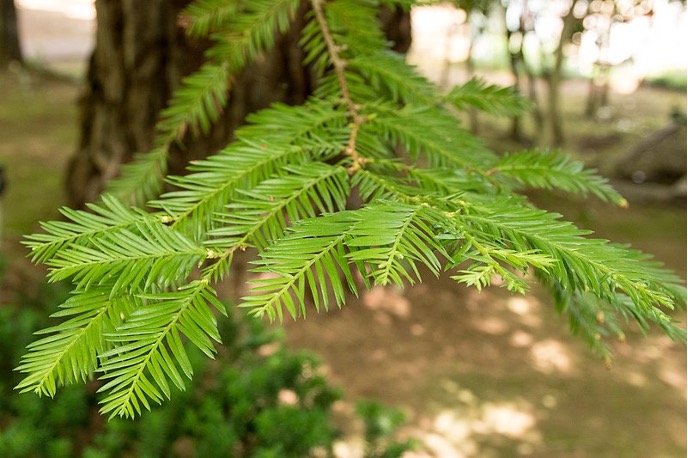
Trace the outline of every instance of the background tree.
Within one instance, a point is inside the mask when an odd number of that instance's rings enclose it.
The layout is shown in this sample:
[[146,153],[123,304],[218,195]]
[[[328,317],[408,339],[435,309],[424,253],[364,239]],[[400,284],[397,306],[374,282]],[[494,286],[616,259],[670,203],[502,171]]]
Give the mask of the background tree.
[[13,0],[0,0],[0,69],[7,67],[13,61],[19,62],[23,61],[19,38],[16,8]]
[[[560,2],[562,7],[557,14],[561,22],[560,33],[555,41],[556,47],[548,52],[543,53],[542,62],[543,68],[542,73],[547,85],[547,109],[544,118],[542,133],[538,138],[538,144],[542,146],[547,145],[561,146],[564,141],[564,131],[560,103],[560,88],[565,57],[565,48],[573,36],[576,19],[574,13],[575,0],[568,2]],[[547,40],[543,40],[541,47],[544,51]]]
[[[514,81],[514,85],[533,102],[533,108],[530,113],[533,118],[537,131],[541,131],[544,122],[537,87],[537,76],[535,70],[530,62],[526,60],[524,49],[527,35],[533,33],[533,18],[528,6],[527,0],[520,2],[512,2],[508,0],[500,2],[503,8],[504,26],[510,70]],[[512,117],[511,136],[514,140],[526,141],[523,131],[521,115]]]
[[[190,37],[185,31],[186,24],[179,19],[180,12],[191,0],[152,1],[122,0],[96,0],[97,22],[96,45],[90,60],[81,107],[81,130],[79,147],[69,166],[66,181],[69,206],[80,207],[86,202],[95,200],[108,181],[117,176],[121,164],[131,161],[135,152],[146,152],[162,145],[155,144],[155,127],[161,111],[184,76],[198,69],[210,44],[210,40]],[[242,73],[234,77],[227,107],[208,133],[189,132],[184,135],[184,148],[180,148],[173,142],[163,147],[169,148],[169,170],[179,174],[190,160],[203,158],[227,142],[236,128],[243,123],[247,114],[266,107],[273,102],[302,103],[315,87],[312,72],[302,64],[305,56],[298,42],[308,1],[303,3],[287,32],[279,34],[274,47],[246,67]],[[410,15],[400,10],[383,9],[380,13],[387,35],[395,44],[395,50],[404,51],[410,46]]]
[[[484,33],[487,21],[496,2],[493,0],[453,0],[452,4],[465,12],[464,23],[468,30],[468,47],[465,61],[467,77],[466,80],[473,78],[475,74],[475,65],[473,53],[474,45],[476,38]],[[477,134],[479,129],[478,111],[472,108],[468,112],[471,132]],[[449,86],[449,76],[451,63],[447,55],[442,73],[440,84],[443,86]],[[450,29],[447,39],[448,44],[451,40],[451,35],[458,30],[460,24],[457,24]]]
[[579,31],[580,40],[586,39],[588,43],[594,44],[595,56],[589,81],[589,90],[584,113],[586,117],[593,118],[597,116],[599,109],[608,105],[610,76],[613,68],[628,62],[633,59],[630,53],[620,58],[613,56],[611,45],[613,29],[618,26],[644,18],[650,24],[655,10],[655,2],[648,0],[605,0],[586,4],[580,6],[578,16],[580,20]]

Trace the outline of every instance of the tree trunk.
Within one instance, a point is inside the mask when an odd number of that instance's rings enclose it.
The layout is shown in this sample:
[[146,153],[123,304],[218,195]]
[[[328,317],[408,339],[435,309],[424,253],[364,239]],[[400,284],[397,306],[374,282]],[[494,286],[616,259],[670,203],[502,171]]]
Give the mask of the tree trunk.
[[[210,43],[189,39],[178,24],[178,14],[191,0],[96,0],[98,26],[95,47],[90,63],[85,90],[81,102],[81,138],[78,151],[70,162],[67,173],[67,191],[70,206],[77,208],[89,201],[95,200],[108,181],[117,175],[120,164],[129,160],[134,152],[145,152],[151,149],[158,114],[182,78],[201,66],[203,52]],[[184,150],[171,151],[169,171],[179,175],[190,160],[206,157],[229,141],[234,130],[243,123],[246,115],[278,101],[293,104],[302,103],[313,90],[311,72],[302,65],[304,55],[298,44],[306,3],[289,32],[279,37],[273,50],[248,67],[234,82],[229,104],[223,116],[209,134],[200,138],[186,139]],[[410,16],[394,11],[384,11],[380,16],[398,50],[406,50],[410,44]]]
[[19,38],[16,10],[14,0],[0,0],[0,69],[5,68],[13,61],[22,62],[22,55]]
[[[98,24],[95,48],[90,62],[86,86],[81,103],[81,138],[79,148],[68,167],[67,184],[70,205],[78,207],[98,196],[106,182],[117,175],[120,164],[129,160],[134,152],[145,152],[151,149],[158,114],[182,79],[201,65],[203,53],[210,43],[187,38],[177,22],[178,15],[189,0],[96,0]],[[228,141],[234,129],[240,125],[247,114],[267,106],[272,102],[301,103],[312,89],[309,73],[301,67],[302,54],[296,46],[297,34],[291,32],[279,39],[273,51],[252,65],[238,78],[230,95],[230,105],[209,135],[184,142],[189,147],[171,152],[170,172],[180,173],[189,160],[205,157]]]
[[559,40],[554,57],[554,63],[545,76],[548,89],[548,107],[545,125],[541,131],[542,133],[538,140],[538,144],[542,146],[559,146],[563,144],[564,140],[563,124],[560,105],[560,88],[562,77],[562,71],[564,59],[564,49],[565,45],[572,34],[575,23],[575,17],[573,13],[573,2],[568,11],[563,19],[563,25]]
[[[506,33],[507,49],[509,53],[509,66],[514,80],[514,84],[518,91],[522,93],[526,93],[528,98],[533,102],[533,108],[531,112],[535,126],[536,132],[541,131],[544,122],[540,106],[537,88],[537,78],[526,61],[524,50],[524,42],[527,34],[531,28],[528,24],[531,21],[528,19],[527,0],[522,5],[522,10],[519,20],[518,28],[514,30],[510,30],[506,21],[506,8],[503,15]],[[511,132],[510,134],[512,139],[523,143],[527,142],[526,136],[523,131],[521,116],[516,116],[512,118]],[[522,88],[525,79],[526,91]]]

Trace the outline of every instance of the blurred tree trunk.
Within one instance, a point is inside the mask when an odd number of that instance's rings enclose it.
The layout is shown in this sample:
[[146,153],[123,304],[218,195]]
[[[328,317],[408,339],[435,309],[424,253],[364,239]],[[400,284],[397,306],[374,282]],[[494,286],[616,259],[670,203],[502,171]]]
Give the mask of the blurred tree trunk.
[[12,61],[21,62],[23,61],[19,38],[16,8],[13,0],[0,0],[0,69],[6,68]]
[[538,145],[543,146],[559,146],[563,144],[564,138],[563,123],[560,104],[560,87],[562,79],[562,74],[564,58],[564,47],[569,42],[572,35],[575,24],[574,7],[574,2],[572,2],[568,10],[563,18],[563,23],[559,41],[555,50],[553,64],[544,74],[547,85],[548,95],[548,104],[544,124],[538,139]]
[[[504,9],[503,17],[505,21],[504,25],[506,33],[507,49],[509,53],[509,65],[514,81],[514,86],[522,93],[526,93],[528,98],[533,102],[533,108],[531,112],[535,126],[536,132],[541,131],[544,121],[540,106],[537,85],[537,80],[536,76],[526,61],[524,50],[524,44],[527,33],[532,32],[532,18],[529,17],[528,2],[524,0],[519,18],[518,27],[513,30],[510,29],[506,19],[508,4]],[[522,120],[522,116],[516,116],[512,118],[511,132],[510,135],[512,139],[521,142],[526,142],[526,136],[523,131]],[[523,90],[524,80],[525,79],[526,91]]]
[[[188,38],[178,23],[178,14],[191,0],[96,0],[97,19],[98,23],[95,48],[90,62],[85,89],[81,102],[81,137],[78,150],[70,162],[66,177],[69,205],[80,208],[86,202],[96,199],[106,182],[117,175],[120,164],[129,160],[134,152],[145,152],[151,149],[158,114],[182,78],[200,66],[203,52],[210,44]],[[187,147],[171,152],[170,169],[172,173],[181,173],[188,161],[206,156],[228,142],[234,130],[241,125],[247,114],[279,101],[291,104],[302,103],[314,88],[310,71],[301,65],[304,55],[298,45],[299,33],[303,24],[303,14],[298,14],[293,28],[286,34],[279,37],[273,50],[250,66],[235,81],[230,97],[230,103],[223,116],[209,135],[184,142]],[[381,16],[386,23],[395,24],[388,36],[405,49],[410,45],[410,21],[408,15],[387,11]]]
[[585,117],[589,119],[595,119],[600,108],[607,106],[609,90],[609,81],[611,69],[611,63],[602,57],[609,53],[612,25],[614,21],[612,14],[614,9],[610,14],[606,15],[606,21],[595,21],[607,26],[597,30],[599,35],[596,41],[598,48],[597,57],[593,67],[593,74],[590,79],[588,96],[584,113]]
[[[108,181],[117,175],[120,164],[129,160],[134,152],[145,152],[151,149],[158,114],[184,76],[199,68],[209,43],[189,39],[178,24],[178,15],[190,0],[96,0],[96,7],[98,24],[95,49],[91,57],[85,89],[81,102],[81,136],[79,148],[68,167],[67,186],[70,206],[78,207],[97,197]],[[295,45],[297,34],[282,36],[273,52],[253,65],[237,79],[230,97],[231,105],[209,135],[184,142],[188,148],[172,151],[170,170],[178,174],[189,160],[204,157],[228,141],[233,130],[242,123],[246,114],[267,106],[274,101],[298,103],[303,101],[311,89],[310,77],[300,64],[302,55]]]

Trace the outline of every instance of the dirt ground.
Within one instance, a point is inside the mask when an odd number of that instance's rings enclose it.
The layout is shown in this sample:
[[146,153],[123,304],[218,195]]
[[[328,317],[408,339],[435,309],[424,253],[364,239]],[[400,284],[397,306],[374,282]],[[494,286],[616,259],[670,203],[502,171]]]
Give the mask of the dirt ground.
[[[340,309],[321,314],[311,313],[306,320],[284,323],[288,344],[295,349],[306,348],[319,354],[332,381],[344,388],[348,398],[337,407],[344,414],[358,398],[373,398],[405,409],[409,422],[403,434],[421,439],[423,445],[409,457],[646,457],[680,457],[686,454],[686,348],[655,332],[644,338],[631,325],[626,341],[614,343],[616,357],[611,368],[607,368],[575,337],[569,334],[565,321],[554,312],[550,299],[537,286],[529,296],[514,296],[496,287],[480,293],[457,285],[446,277],[402,290],[380,287]],[[37,220],[55,218],[55,208],[62,202],[60,174],[76,144],[78,86],[67,82],[18,73],[0,74],[0,163],[8,168],[10,185],[3,199],[4,211],[3,253],[12,261],[5,280],[15,287],[26,287],[37,274],[28,268],[18,241],[21,234],[35,230]],[[553,195],[543,195],[538,200],[604,236],[650,252],[686,278],[686,207],[634,202],[625,212],[592,202],[570,202]],[[645,88],[618,103],[644,107],[633,112],[634,136],[651,130],[664,121],[667,100],[680,100],[685,111],[685,94]],[[573,123],[574,143],[590,140],[586,133],[617,132],[618,122],[594,129]],[[356,456],[356,443],[341,446],[341,456]],[[0,290],[0,303],[9,299],[7,290]],[[675,318],[685,324],[685,312],[678,311]],[[356,432],[357,425],[342,425],[347,432]],[[571,113],[566,120],[571,125],[576,117]]]

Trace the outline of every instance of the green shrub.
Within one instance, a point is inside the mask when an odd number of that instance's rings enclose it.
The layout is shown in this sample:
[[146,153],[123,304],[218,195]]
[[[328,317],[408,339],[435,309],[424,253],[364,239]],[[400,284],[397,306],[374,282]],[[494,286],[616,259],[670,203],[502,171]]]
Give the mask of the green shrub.
[[[226,345],[215,360],[209,361],[198,349],[190,349],[188,353],[196,377],[185,391],[175,393],[171,401],[135,421],[116,419],[106,423],[96,419],[97,402],[94,394],[96,383],[68,386],[52,400],[19,393],[13,390],[17,374],[11,370],[18,362],[25,345],[31,341],[33,331],[46,325],[43,301],[55,302],[45,293],[38,301],[28,302],[17,308],[0,307],[0,361],[3,377],[0,381],[0,457],[41,457],[52,458],[82,456],[89,458],[121,456],[151,457],[180,456],[215,457],[300,457],[332,455],[333,443],[340,438],[340,432],[332,425],[331,408],[341,397],[341,391],[331,386],[319,372],[319,360],[307,353],[289,353],[281,343],[282,332],[268,329],[254,318],[225,319],[220,322],[220,332]],[[393,427],[366,432],[370,457],[397,456],[412,444],[396,442],[391,436],[401,423],[396,412]],[[366,424],[385,423],[389,411],[374,403],[362,416]]]

